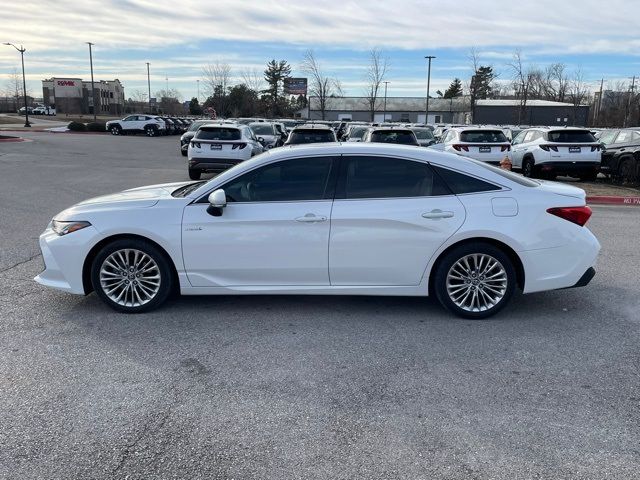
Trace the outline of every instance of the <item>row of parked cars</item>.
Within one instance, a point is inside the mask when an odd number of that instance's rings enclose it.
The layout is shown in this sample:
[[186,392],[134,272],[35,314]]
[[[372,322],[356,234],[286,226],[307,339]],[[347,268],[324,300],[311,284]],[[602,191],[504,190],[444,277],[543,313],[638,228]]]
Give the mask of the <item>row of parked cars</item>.
[[114,120],[106,122],[105,128],[113,135],[121,135],[143,133],[151,137],[161,135],[170,135],[181,134],[187,131],[190,127],[194,120],[190,118],[180,117],[170,117],[142,114],[133,114],[118,120]]
[[498,166],[505,158],[509,159],[514,169],[520,171],[524,176],[551,179],[559,175],[573,176],[582,180],[594,180],[600,171],[603,145],[589,129],[569,127],[531,127],[520,129],[486,126],[449,126],[440,128],[428,125],[406,124],[341,122],[334,124],[327,122],[316,122],[293,126],[289,129],[280,122],[251,119],[245,122],[241,119],[216,122],[205,120],[194,122],[181,139],[180,147],[182,154],[189,157],[189,174],[191,179],[198,179],[203,172],[218,173],[265,150],[285,145],[327,142],[366,142],[411,145],[418,147],[426,147],[471,158]]

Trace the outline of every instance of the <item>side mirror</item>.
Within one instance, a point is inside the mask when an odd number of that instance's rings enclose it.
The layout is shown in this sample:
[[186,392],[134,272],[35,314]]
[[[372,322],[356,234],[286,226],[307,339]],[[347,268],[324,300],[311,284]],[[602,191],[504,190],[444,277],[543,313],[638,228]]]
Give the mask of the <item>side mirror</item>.
[[213,216],[222,216],[223,210],[227,206],[225,190],[221,189],[217,189],[209,195],[208,200],[210,205],[207,209],[208,213]]
[[263,145],[264,147],[265,141],[263,137],[258,137],[257,139],[259,143]]

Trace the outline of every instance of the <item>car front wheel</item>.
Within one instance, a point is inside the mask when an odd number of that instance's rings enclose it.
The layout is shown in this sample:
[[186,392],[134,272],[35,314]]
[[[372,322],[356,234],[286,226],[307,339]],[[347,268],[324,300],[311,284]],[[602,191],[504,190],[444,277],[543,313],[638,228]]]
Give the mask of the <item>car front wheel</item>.
[[439,301],[447,309],[458,316],[470,319],[482,319],[492,316],[502,309],[509,301],[515,289],[516,277],[515,269],[511,260],[502,250],[491,244],[479,242],[466,244],[456,247],[445,255],[438,264],[434,279],[434,290]]
[[110,127],[110,131],[112,135],[120,135],[121,133],[121,127],[117,125]]
[[172,270],[165,254],[152,244],[143,240],[135,239],[121,239],[106,245],[97,255],[92,262],[91,277],[93,287],[97,294],[107,305],[116,310],[125,313],[141,313],[157,308],[168,298],[173,286]]
[[534,175],[534,161],[532,158],[528,158],[524,160],[523,165],[523,175],[526,177],[532,178]]

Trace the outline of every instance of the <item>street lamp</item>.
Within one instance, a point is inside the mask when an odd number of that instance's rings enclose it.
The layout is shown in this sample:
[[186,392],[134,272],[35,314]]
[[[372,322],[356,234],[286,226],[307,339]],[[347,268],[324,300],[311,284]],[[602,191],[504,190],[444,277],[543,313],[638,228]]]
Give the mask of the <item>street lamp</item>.
[[21,44],[20,48],[11,43],[7,42],[3,44],[5,45],[12,46],[21,53],[22,70],[23,78],[23,92],[25,111],[25,122],[24,127],[31,127],[31,124],[29,123],[27,99],[26,82],[24,64],[24,53],[26,50]]
[[424,58],[428,60],[428,66],[427,87],[426,107],[425,114],[425,125],[428,124],[429,104],[430,79],[431,67],[431,63],[433,58],[434,59],[437,57],[429,55],[431,56],[425,56]]
[[85,42],[88,44],[89,48],[90,57],[91,79],[92,100],[93,112],[94,122],[96,122],[96,101],[94,85],[94,77],[92,59],[92,47],[94,44],[90,42]]
[[197,79],[197,99],[199,103],[200,90],[199,87],[200,81],[201,80]]
[[386,111],[387,111],[386,107],[387,99],[387,89],[389,81],[384,81],[383,83],[385,84],[384,101],[384,112],[383,116],[385,123],[386,121]]
[[150,79],[150,73],[149,69],[150,63],[148,62],[146,62],[147,69],[148,85],[148,95],[149,109],[149,113],[152,113],[151,102],[151,98]]

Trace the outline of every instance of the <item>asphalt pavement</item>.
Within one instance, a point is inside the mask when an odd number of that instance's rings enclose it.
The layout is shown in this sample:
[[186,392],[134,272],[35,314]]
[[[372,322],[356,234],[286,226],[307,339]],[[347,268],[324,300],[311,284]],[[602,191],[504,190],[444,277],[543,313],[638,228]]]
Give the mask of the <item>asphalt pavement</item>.
[[487,321],[464,321],[446,314],[434,300],[418,298],[277,296],[176,298],[159,311],[141,315],[120,315],[105,307],[95,295],[75,296],[39,287],[32,279],[42,267],[36,239],[53,215],[83,198],[142,185],[187,179],[186,159],[178,154],[178,137],[159,137],[31,133],[32,142],[0,144],[0,479],[206,478],[211,479],[384,479],[627,479],[640,478],[640,248],[640,207],[596,207],[588,225],[603,244],[596,278],[585,288],[518,296],[502,314]]

